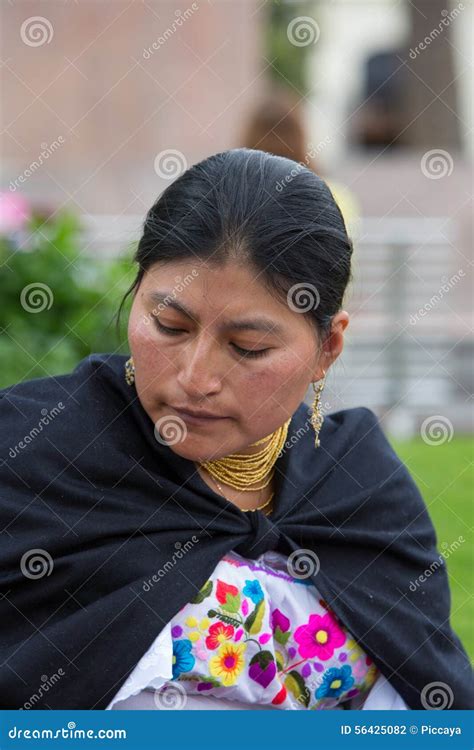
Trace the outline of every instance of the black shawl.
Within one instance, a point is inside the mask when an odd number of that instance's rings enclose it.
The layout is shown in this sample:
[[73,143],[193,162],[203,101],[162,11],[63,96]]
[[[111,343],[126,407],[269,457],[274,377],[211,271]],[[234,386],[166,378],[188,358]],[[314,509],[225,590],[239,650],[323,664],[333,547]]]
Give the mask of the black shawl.
[[[291,419],[285,448],[276,463],[275,510],[269,518],[260,511],[246,514],[211,490],[198,474],[195,465],[155,439],[154,425],[124,377],[124,355],[94,354],[80,362],[72,373],[24,382],[0,392],[0,709],[104,709],[166,623],[197,594],[223,555],[233,549],[251,559],[272,548],[287,554],[300,550],[318,563],[313,580],[329,606],[412,709],[426,708],[432,700],[433,683],[443,683],[447,706],[456,709],[473,708],[472,672],[466,652],[450,625],[450,594],[444,558],[439,554],[435,532],[421,494],[400,458],[395,454],[373,412],[364,406],[326,414],[320,434],[321,446],[316,450],[307,405],[302,402]],[[431,570],[422,584],[418,577]]]

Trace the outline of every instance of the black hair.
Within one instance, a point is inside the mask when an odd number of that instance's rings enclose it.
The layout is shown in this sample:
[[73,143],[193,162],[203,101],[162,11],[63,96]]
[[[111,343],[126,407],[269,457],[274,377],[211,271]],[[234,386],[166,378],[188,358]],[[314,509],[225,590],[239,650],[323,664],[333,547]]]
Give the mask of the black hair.
[[351,258],[353,247],[340,210],[329,188],[322,178],[300,163],[263,151],[245,148],[236,148],[213,155],[187,169],[163,192],[148,211],[134,259],[138,266],[136,278],[122,300],[118,313],[118,323],[123,305],[129,294],[136,292],[146,271],[157,262],[176,262],[189,259],[219,264],[234,260],[253,270],[268,290],[310,318],[316,330],[317,338],[324,338],[330,331],[331,319],[341,308],[346,288],[351,278]]

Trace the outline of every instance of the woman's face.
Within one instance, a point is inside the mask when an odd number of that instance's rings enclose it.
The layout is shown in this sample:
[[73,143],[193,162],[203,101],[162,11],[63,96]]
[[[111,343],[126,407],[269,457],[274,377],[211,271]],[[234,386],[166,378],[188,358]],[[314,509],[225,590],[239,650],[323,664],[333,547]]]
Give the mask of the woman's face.
[[[214,459],[236,452],[252,452],[261,448],[247,448],[252,443],[269,435],[289,419],[301,402],[311,381],[319,380],[343,348],[342,333],[348,322],[348,313],[340,312],[333,321],[333,333],[319,353],[314,329],[307,316],[270,294],[255,274],[232,261],[222,266],[190,260],[185,262],[156,264],[146,272],[135,294],[128,325],[128,336],[135,367],[135,384],[140,402],[159,432],[177,454],[194,461]],[[178,409],[211,412],[216,418],[191,420]]]

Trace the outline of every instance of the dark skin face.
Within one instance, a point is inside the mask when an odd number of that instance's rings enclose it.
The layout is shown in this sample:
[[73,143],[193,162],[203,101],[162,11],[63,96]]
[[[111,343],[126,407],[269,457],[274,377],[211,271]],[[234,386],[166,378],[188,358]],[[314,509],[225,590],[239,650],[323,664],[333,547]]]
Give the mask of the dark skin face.
[[[264,446],[250,447],[251,443],[270,435],[289,419],[302,401],[311,382],[320,380],[343,349],[343,332],[349,321],[349,315],[343,310],[333,318],[331,335],[319,348],[314,327],[306,315],[293,309],[268,291],[256,274],[232,261],[223,266],[189,260],[177,263],[155,264],[145,274],[135,294],[128,325],[128,337],[135,368],[135,384],[141,404],[153,422],[176,424],[177,416],[171,405],[197,410],[206,410],[227,418],[196,424],[177,422],[181,429],[180,439],[169,446],[179,455],[197,463],[236,453],[250,453],[260,450]],[[252,493],[233,491],[225,484],[226,496],[230,499],[245,496],[245,507],[252,507]],[[260,324],[266,320],[268,330],[247,328],[242,325],[258,318]],[[209,476],[200,471],[205,481],[217,491]],[[242,350],[253,352],[267,350],[258,356],[246,355]],[[175,308],[174,302],[184,306],[189,314]],[[156,293],[168,295],[165,301],[158,300]],[[172,334],[159,326],[176,329]],[[262,499],[259,492],[253,500]]]

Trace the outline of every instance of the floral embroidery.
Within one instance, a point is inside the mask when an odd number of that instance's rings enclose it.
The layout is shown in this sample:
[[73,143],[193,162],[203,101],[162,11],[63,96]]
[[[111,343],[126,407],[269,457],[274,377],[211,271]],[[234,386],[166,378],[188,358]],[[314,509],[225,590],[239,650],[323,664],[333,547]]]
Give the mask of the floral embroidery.
[[264,594],[260,584],[256,579],[253,580],[246,580],[246,584],[242,592],[247,596],[256,604],[257,604],[264,598]]
[[211,659],[209,665],[210,674],[220,679],[225,686],[230,686],[235,683],[239,674],[243,671],[245,663],[243,657],[243,653],[247,647],[245,643],[238,644],[226,643],[219,648],[218,654]]
[[185,639],[181,640],[177,640],[173,641],[173,648],[172,671],[173,679],[176,679],[183,672],[191,670],[195,663],[195,659],[191,652],[193,643],[190,640]]
[[234,634],[234,627],[229,625],[229,626],[224,625],[221,621],[212,625],[209,629],[209,634],[205,640],[207,648],[213,650],[215,649],[226,640],[230,640]]
[[349,665],[345,665],[340,668],[331,668],[324,673],[322,685],[316,690],[315,698],[334,697],[338,697],[344,692],[350,689],[354,683],[354,679],[351,673],[351,668]]
[[329,660],[333,655],[335,648],[343,645],[346,640],[346,636],[334,619],[332,615],[329,613],[323,616],[311,614],[308,623],[296,629],[294,636],[299,645],[298,652],[304,657],[317,657],[322,660]]
[[[171,626],[173,642],[173,678],[182,681],[188,692],[211,693],[232,699],[273,704],[283,709],[290,708],[316,709],[333,707],[369,688],[378,676],[378,669],[345,629],[342,623],[311,584],[273,573],[265,577],[265,568],[242,562],[243,558],[230,560],[226,557],[196,596],[173,619]],[[256,576],[248,578],[241,574],[250,569]]]

